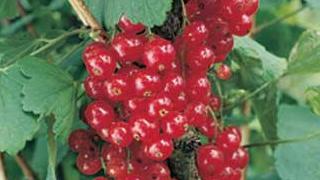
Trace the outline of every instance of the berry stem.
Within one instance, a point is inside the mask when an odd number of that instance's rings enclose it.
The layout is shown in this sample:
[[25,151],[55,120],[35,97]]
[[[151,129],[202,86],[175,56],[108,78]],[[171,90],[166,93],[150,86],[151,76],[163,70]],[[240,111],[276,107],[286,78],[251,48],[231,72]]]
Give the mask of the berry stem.
[[26,162],[20,155],[16,155],[15,157],[15,161],[16,161],[18,165],[21,169],[25,177],[24,178],[28,180],[33,180],[35,179],[33,173],[34,172],[30,169],[29,165]]
[[220,110],[219,108],[220,114],[220,124],[223,128],[224,124],[223,126],[224,119],[223,121],[224,117],[223,114],[224,106],[223,108],[224,101],[223,97],[222,88],[220,83],[218,79],[216,79],[214,80],[218,93],[221,103]]
[[182,16],[183,14],[182,18],[183,18],[181,30],[182,32],[183,30],[189,22],[188,16],[187,15],[187,11],[185,5],[184,0],[179,0],[181,1],[182,9]]
[[3,157],[3,153],[0,153],[0,179],[3,180],[7,180],[5,172],[4,163],[3,162],[4,158]]
[[254,143],[245,145],[242,147],[247,148],[260,147],[272,145],[286,144],[291,143],[296,143],[305,141],[315,139],[320,137],[320,132],[317,132],[306,136],[295,138],[290,139],[274,140],[262,142]]
[[256,35],[257,34],[263,30],[273,25],[277,24],[281,22],[298,14],[307,8],[308,6],[305,5],[301,7],[281,17],[277,18],[273,20],[263,24],[259,26],[252,32],[252,36]]
[[48,117],[48,123],[47,121],[48,129],[48,155],[49,153],[48,160],[49,166],[48,170],[50,174],[51,172],[51,177],[54,177],[55,179],[52,180],[55,180],[56,178],[55,167],[56,167],[57,151],[57,143],[55,139],[55,135],[53,131],[53,127],[55,119],[53,116],[49,116],[51,117]]

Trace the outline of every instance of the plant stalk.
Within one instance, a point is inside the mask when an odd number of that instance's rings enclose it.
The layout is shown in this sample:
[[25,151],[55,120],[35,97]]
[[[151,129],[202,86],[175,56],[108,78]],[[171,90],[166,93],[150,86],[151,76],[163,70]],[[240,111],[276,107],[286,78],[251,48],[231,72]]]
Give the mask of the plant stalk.
[[7,180],[6,176],[5,171],[3,160],[4,160],[3,154],[4,153],[0,152],[0,180]]
[[21,169],[24,175],[24,178],[27,180],[33,180],[35,179],[32,171],[28,165],[25,161],[20,155],[17,155],[14,157],[18,165]]

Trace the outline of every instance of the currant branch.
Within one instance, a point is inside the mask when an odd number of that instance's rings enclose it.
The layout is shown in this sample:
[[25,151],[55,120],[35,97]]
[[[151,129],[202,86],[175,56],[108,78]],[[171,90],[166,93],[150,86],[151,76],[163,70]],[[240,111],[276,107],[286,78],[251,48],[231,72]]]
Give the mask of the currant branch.
[[33,172],[30,168],[29,166],[25,161],[20,155],[17,155],[14,157],[18,165],[22,171],[24,175],[24,178],[28,180],[33,180],[35,179],[33,173]]
[[6,176],[5,171],[3,160],[3,153],[0,153],[0,180],[7,180]]

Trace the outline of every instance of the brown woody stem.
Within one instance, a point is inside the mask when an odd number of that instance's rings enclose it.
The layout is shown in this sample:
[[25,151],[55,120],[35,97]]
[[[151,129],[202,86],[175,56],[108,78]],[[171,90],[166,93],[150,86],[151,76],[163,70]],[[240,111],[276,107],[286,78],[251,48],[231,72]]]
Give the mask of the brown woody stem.
[[25,179],[29,180],[33,180],[35,179],[32,171],[28,165],[25,161],[20,155],[16,155],[15,158],[16,161],[18,165],[21,169],[24,175]]
[[5,171],[3,160],[3,153],[0,152],[0,180],[7,180],[6,176]]

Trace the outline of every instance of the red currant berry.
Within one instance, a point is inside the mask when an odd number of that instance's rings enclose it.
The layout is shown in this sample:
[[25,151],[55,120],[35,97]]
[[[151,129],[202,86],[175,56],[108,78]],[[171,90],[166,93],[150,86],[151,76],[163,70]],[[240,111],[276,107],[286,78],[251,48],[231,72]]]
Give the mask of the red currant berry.
[[187,80],[187,85],[186,92],[189,100],[192,101],[196,102],[197,101],[204,102],[208,101],[208,99],[211,93],[211,85],[208,79],[205,75],[197,74],[195,75],[194,75],[188,79]]
[[144,98],[132,98],[134,99],[125,100],[123,103],[123,108],[126,113],[133,114],[137,113],[142,112],[146,109],[146,99]]
[[250,31],[252,27],[252,21],[250,17],[247,15],[245,14],[241,16],[241,19],[236,21],[237,22],[230,23],[230,30],[232,34],[239,36],[243,36],[247,35]]
[[150,69],[154,71],[163,71],[169,68],[170,68],[172,62],[175,60],[176,56],[176,52],[174,46],[168,41],[159,37],[154,37],[150,42],[146,44],[144,50],[142,59],[144,64]]
[[249,157],[248,152],[243,148],[241,147],[229,156],[227,156],[227,162],[230,167],[234,168],[238,168],[243,169],[247,166],[249,161]]
[[171,97],[173,104],[173,110],[180,112],[185,111],[185,109],[187,105],[188,101],[187,100],[186,94],[185,92],[181,92],[178,96],[174,97]]
[[133,139],[129,124],[124,122],[116,122],[112,124],[109,130],[109,142],[120,147],[125,147],[129,146]]
[[121,63],[124,64],[129,63],[133,61],[137,61],[141,59],[141,57],[143,50],[144,45],[146,40],[145,37],[131,34],[126,33],[123,33],[119,34],[114,38],[112,42],[112,46],[117,53],[120,58]]
[[106,173],[111,176],[116,178],[119,177],[123,177],[127,175],[128,171],[128,165],[126,159],[118,158],[114,158],[107,162],[106,163]]
[[104,43],[98,42],[93,42],[86,46],[86,47],[83,52],[82,57],[85,61],[90,58],[94,57],[95,55],[96,57],[99,50],[104,50],[106,49],[106,45]]
[[200,126],[198,126],[198,130],[205,136],[209,138],[213,138],[216,134],[217,130],[216,124],[214,120],[208,117],[205,123]]
[[143,151],[146,155],[146,156],[152,160],[159,161],[163,161],[167,159],[172,153],[174,149],[172,139],[166,136],[160,136],[160,137],[144,144],[143,147]]
[[130,83],[128,75],[122,74],[115,74],[117,75],[113,75],[109,80],[105,81],[104,85],[106,90],[106,93],[108,97],[111,101],[120,101],[125,100],[130,98],[132,94],[131,93],[131,83]]
[[200,127],[204,124],[206,124],[208,116],[207,109],[206,105],[200,102],[193,102],[195,103],[190,103],[187,108],[185,114],[186,115],[190,125],[192,125],[196,127]]
[[209,32],[206,26],[203,22],[197,21],[195,21],[193,22],[187,26],[186,27],[182,35],[183,40],[187,43],[188,47],[194,47],[203,43],[208,38]]
[[239,19],[239,17],[245,13],[244,11],[245,1],[247,0],[229,0],[222,3],[221,12],[220,10],[221,15],[224,19],[233,20]]
[[[226,54],[228,54],[232,49],[234,44],[234,40],[232,35],[229,32],[228,34],[221,36],[217,37],[219,38],[214,37],[210,37],[210,39],[209,44],[212,49],[217,56],[217,57],[223,55],[224,58]],[[218,62],[218,60],[215,61]]]
[[154,95],[160,90],[162,85],[160,76],[157,73],[146,70],[145,70],[138,72],[133,78],[134,91],[138,97],[149,97]]
[[127,157],[127,153],[125,149],[117,146],[106,144],[108,143],[104,143],[102,147],[101,154],[101,156],[105,162],[107,162],[111,160],[112,159],[116,158],[125,159]]
[[215,56],[212,50],[208,47],[204,45],[200,45],[196,47],[187,52],[186,62],[188,66],[193,72],[200,73],[206,72],[210,66],[215,60]]
[[130,146],[129,148],[131,153],[131,160],[132,160],[144,165],[149,165],[147,164],[153,163],[153,161],[149,159],[146,155],[143,150],[143,144],[142,146],[140,142],[133,142]]
[[145,29],[144,25],[140,23],[134,24],[136,23],[132,23],[132,21],[128,18],[126,16],[122,16],[119,21],[118,25],[121,30],[126,33],[131,33],[135,34],[141,32]]
[[95,50],[95,55],[92,56],[84,59],[84,62],[87,70],[91,77],[92,76],[101,79],[103,79],[102,80],[107,78],[113,74],[116,68],[116,58],[112,51],[111,50],[103,49],[102,48],[100,49]]
[[221,180],[219,179],[224,180],[241,180],[241,174],[240,170],[236,169],[234,169],[230,167],[226,166],[228,167],[225,167],[223,171],[221,171],[223,172],[219,174],[218,179]]
[[180,93],[184,91],[185,87],[185,82],[183,78],[180,74],[173,72],[168,72],[165,76],[163,80],[164,88],[164,92],[170,96],[171,97],[176,97],[180,95]]
[[236,132],[232,129],[231,128],[227,128],[220,134],[218,136],[216,140],[216,142],[217,146],[224,150],[224,152],[232,153],[237,150],[240,146],[241,140],[241,136]]
[[221,106],[221,101],[219,97],[213,94],[212,93],[209,99],[209,104],[213,111],[219,112],[218,111],[220,110]]
[[103,82],[98,79],[94,78],[95,77],[88,76],[85,80],[83,84],[86,92],[88,96],[94,99],[102,99],[106,98],[106,96],[103,91]]
[[88,131],[82,129],[78,129],[74,131],[69,135],[68,142],[70,147],[72,151],[77,152],[82,152],[87,150],[88,146],[88,145],[92,143],[90,135],[88,132]]
[[85,111],[85,115],[86,121],[91,127],[97,130],[105,128],[108,128],[114,120],[115,116],[113,108],[107,103],[104,101],[99,100],[93,102],[88,105]]
[[99,177],[96,177],[92,180],[110,180],[106,177],[102,176],[97,176]]
[[250,15],[251,15],[255,14],[259,7],[259,0],[245,0],[245,4],[244,9],[245,14]]
[[145,142],[151,139],[153,139],[159,136],[160,132],[159,131],[159,126],[158,122],[151,119],[148,115],[144,114],[134,114],[129,120],[129,124],[131,128],[131,131],[135,140]]
[[78,169],[82,174],[89,175],[93,175],[97,173],[101,170],[102,167],[100,159],[98,155],[93,157],[88,158],[86,155],[80,153],[77,158],[76,160],[76,164]]
[[169,112],[168,115],[161,119],[161,128],[164,134],[170,137],[175,139],[179,138],[184,135],[185,131],[186,133],[187,123],[187,118],[183,114],[176,112]]
[[171,99],[166,95],[162,93],[160,94],[159,94],[155,97],[150,99],[149,103],[147,105],[147,111],[148,115],[154,118],[162,118],[166,116],[174,107],[173,108],[173,103]]
[[144,180],[146,179],[142,177],[144,176],[137,174],[127,174],[129,175],[125,175],[124,177],[117,178],[117,180]]
[[222,80],[229,80],[231,78],[232,74],[230,67],[224,64],[221,65],[217,68],[216,73],[217,77]]
[[147,175],[148,179],[156,180],[160,180],[171,179],[170,176],[170,171],[167,165],[163,163],[155,163],[148,165],[147,170]]
[[207,145],[201,146],[197,151],[197,164],[198,168],[201,173],[202,174],[208,176],[212,176],[219,173],[223,170],[224,166],[224,157],[222,152],[219,148],[214,145],[209,144]]

